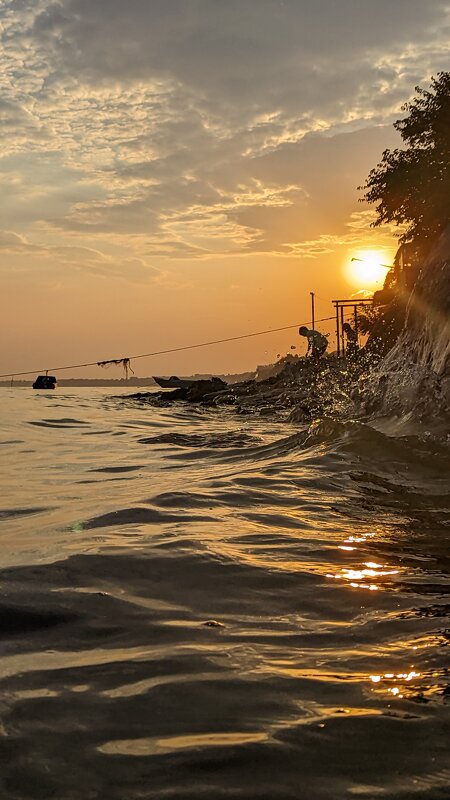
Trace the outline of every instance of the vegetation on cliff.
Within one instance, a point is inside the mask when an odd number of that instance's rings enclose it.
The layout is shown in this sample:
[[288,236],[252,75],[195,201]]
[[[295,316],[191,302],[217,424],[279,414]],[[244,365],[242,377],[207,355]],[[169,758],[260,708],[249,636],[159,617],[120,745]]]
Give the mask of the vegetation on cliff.
[[406,145],[404,149],[385,150],[379,163],[370,173],[364,186],[358,187],[366,192],[362,199],[377,204],[375,226],[392,222],[405,226],[400,239],[401,243],[413,242],[426,251],[450,223],[450,72],[439,72],[437,77],[432,79],[429,91],[416,86],[417,96],[402,108],[409,113],[405,118],[397,120],[394,124]]
[[[428,256],[450,223],[450,72],[440,72],[436,78],[432,78],[429,91],[416,86],[416,97],[402,107],[408,114],[394,123],[406,146],[402,149],[385,150],[379,163],[370,173],[364,186],[359,188],[364,190],[363,200],[376,204],[376,216],[374,228],[388,222],[401,226],[400,245],[393,267],[388,274],[382,291],[375,294],[375,309],[367,320],[366,331],[369,335],[367,348],[376,356],[383,357],[391,350],[401,332],[407,319],[407,309],[411,295]],[[427,280],[422,276],[421,284]]]

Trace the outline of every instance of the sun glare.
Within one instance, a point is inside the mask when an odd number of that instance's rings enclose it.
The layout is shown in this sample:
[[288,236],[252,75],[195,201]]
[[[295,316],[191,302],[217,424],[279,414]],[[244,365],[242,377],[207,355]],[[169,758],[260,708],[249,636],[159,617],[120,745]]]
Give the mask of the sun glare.
[[362,250],[355,253],[351,260],[347,265],[346,270],[347,276],[350,282],[355,286],[361,289],[381,289],[389,267],[386,263],[386,253],[379,251]]

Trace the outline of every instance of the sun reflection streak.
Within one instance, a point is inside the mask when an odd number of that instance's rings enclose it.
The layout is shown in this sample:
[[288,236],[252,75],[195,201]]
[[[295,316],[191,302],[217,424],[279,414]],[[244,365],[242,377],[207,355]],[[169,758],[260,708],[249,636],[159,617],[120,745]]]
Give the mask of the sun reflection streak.
[[400,570],[391,568],[387,565],[379,564],[376,562],[365,562],[362,568],[344,568],[335,574],[327,572],[326,577],[336,580],[341,580],[349,584],[353,588],[365,589],[371,591],[376,591],[380,588],[376,582],[385,577],[398,574]]
[[[370,591],[378,591],[380,588],[379,584],[384,578],[399,574],[400,570],[385,564],[380,563],[376,561],[366,561],[360,566],[351,566],[342,568],[336,573],[326,573],[326,577],[336,580],[340,580],[352,588]],[[374,539],[377,535],[377,531],[373,531],[355,534],[349,534],[344,541],[344,543],[338,545],[338,549],[345,552],[353,552],[358,550],[357,545],[362,544]]]
[[345,540],[346,543],[363,543],[367,541],[367,539],[375,538],[376,534],[377,533],[372,532],[372,533],[361,534],[361,535],[357,536],[352,535],[348,536]]
[[369,681],[373,684],[377,691],[383,691],[396,698],[401,699],[410,696],[417,696],[417,687],[410,686],[413,681],[421,677],[421,673],[411,669],[409,672],[389,673],[369,675]]

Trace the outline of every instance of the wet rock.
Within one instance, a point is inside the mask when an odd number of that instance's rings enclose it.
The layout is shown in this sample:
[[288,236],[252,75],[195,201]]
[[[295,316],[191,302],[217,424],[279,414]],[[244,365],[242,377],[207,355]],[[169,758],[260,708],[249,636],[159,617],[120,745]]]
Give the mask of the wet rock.
[[227,384],[220,378],[210,378],[212,379],[207,379],[195,381],[186,391],[186,397],[180,398],[178,399],[185,399],[191,402],[199,402],[206,399],[213,400],[217,393],[222,391],[227,388]]

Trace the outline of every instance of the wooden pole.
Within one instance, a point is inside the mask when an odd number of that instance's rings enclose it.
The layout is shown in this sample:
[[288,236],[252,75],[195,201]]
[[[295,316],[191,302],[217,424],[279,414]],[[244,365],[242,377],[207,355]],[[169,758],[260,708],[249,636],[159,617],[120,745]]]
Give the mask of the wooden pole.
[[314,332],[315,328],[315,297],[314,292],[310,292],[311,298],[312,318],[312,329]]
[[337,353],[338,358],[340,355],[340,340],[339,319],[339,309],[337,301],[335,301],[336,319],[336,331]]

